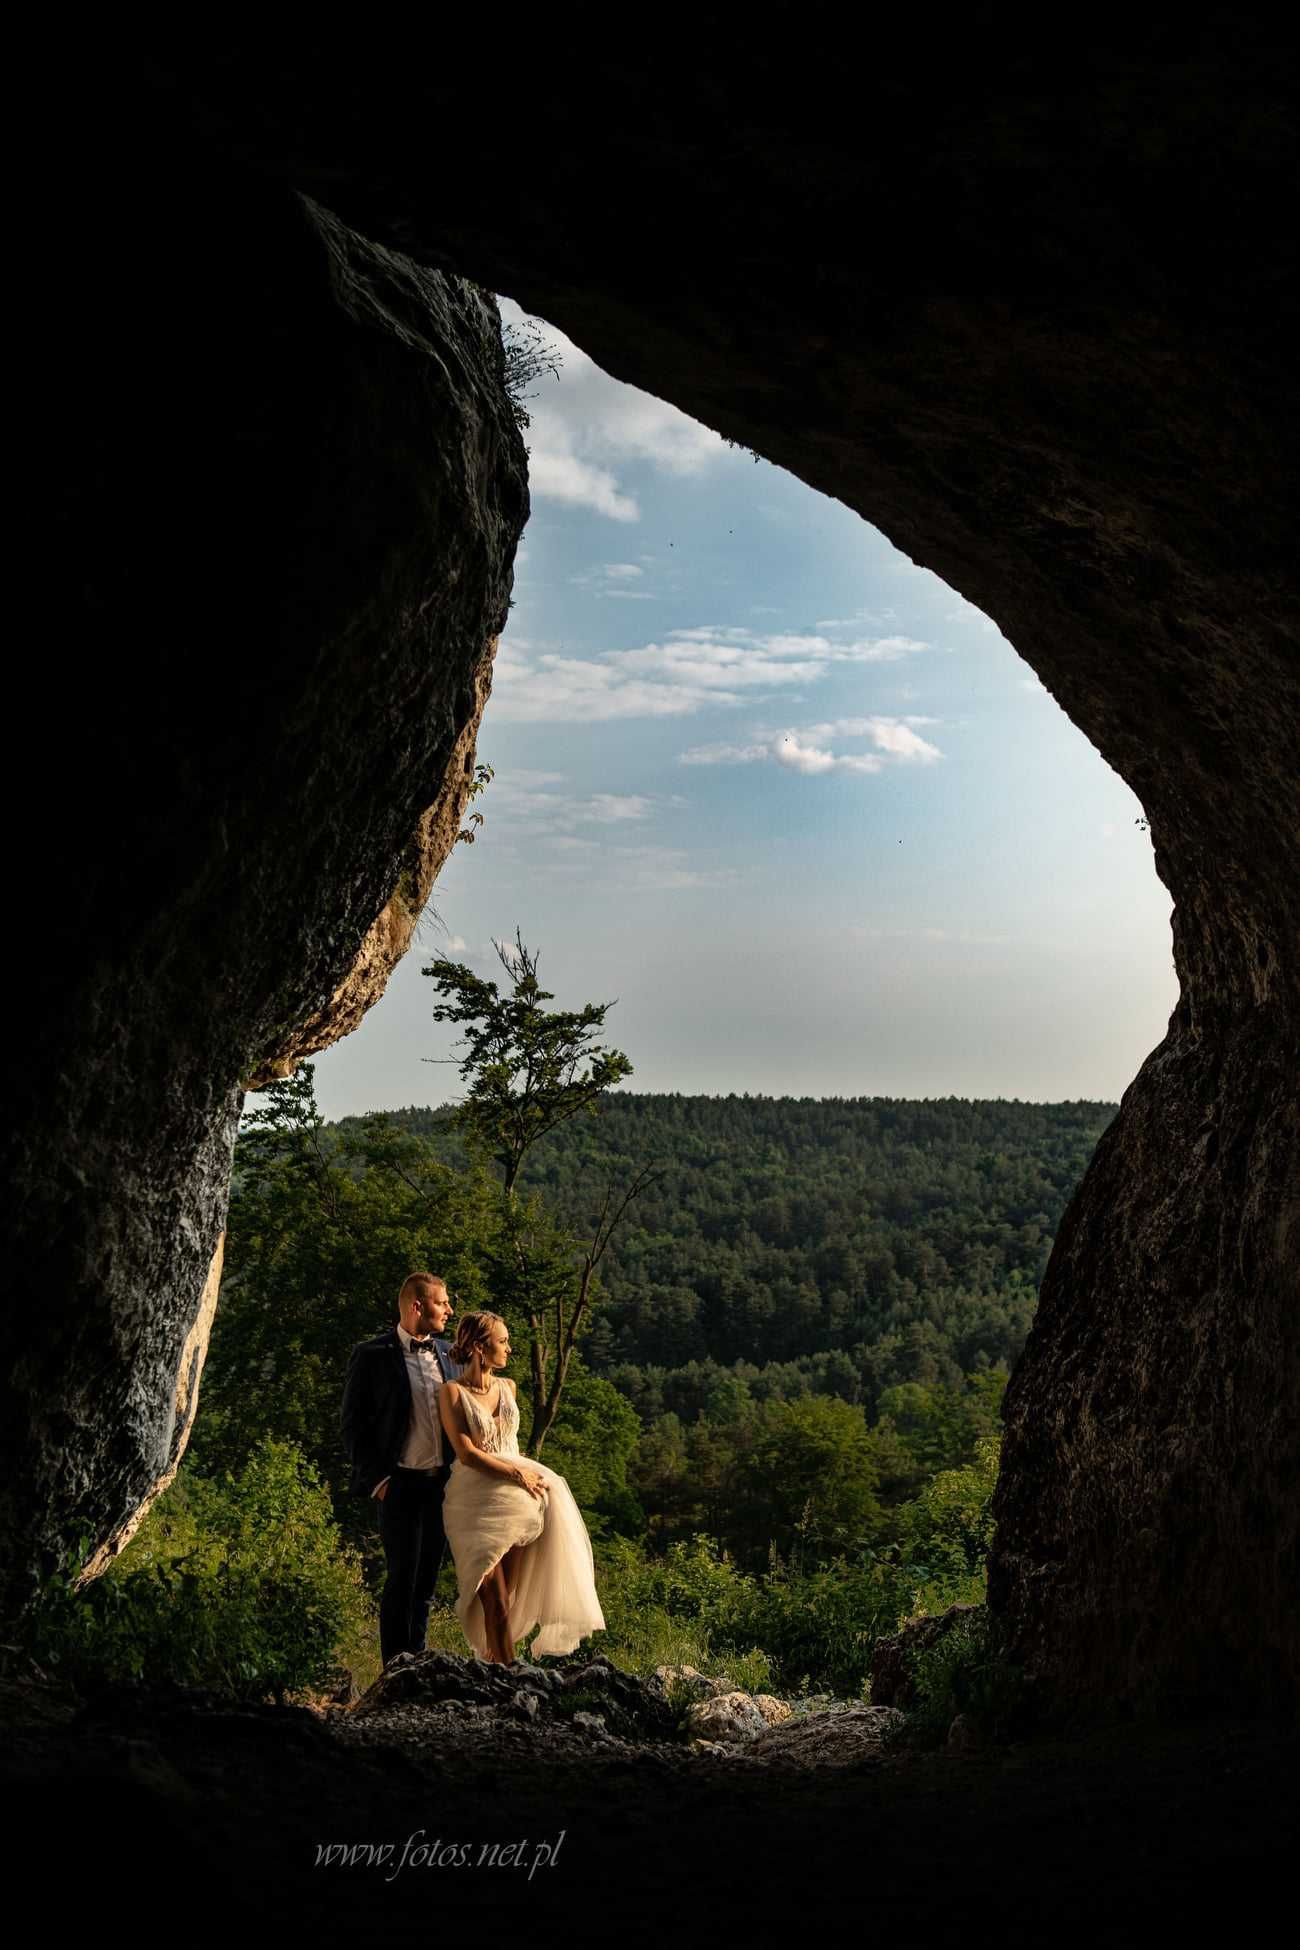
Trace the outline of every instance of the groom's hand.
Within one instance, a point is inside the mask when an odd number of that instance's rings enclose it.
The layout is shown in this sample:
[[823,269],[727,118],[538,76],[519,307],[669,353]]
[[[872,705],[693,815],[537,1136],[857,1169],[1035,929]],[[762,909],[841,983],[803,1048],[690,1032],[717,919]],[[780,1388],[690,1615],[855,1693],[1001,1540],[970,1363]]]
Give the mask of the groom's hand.
[[386,1496],[389,1483],[386,1479],[373,1493],[376,1498],[382,1502]]

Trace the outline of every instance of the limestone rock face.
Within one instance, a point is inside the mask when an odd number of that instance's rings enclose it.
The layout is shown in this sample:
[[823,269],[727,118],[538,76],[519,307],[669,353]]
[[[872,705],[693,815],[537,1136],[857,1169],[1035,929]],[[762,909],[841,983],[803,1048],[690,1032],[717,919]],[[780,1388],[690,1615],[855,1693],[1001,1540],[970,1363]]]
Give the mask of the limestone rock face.
[[397,963],[407,951],[438,874],[459,837],[474,777],[477,733],[491,688],[492,662],[498,641],[492,638],[474,676],[475,708],[457,740],[438,799],[424,812],[403,853],[395,889],[367,933],[350,969],[325,1007],[314,1012],[303,1025],[284,1034],[247,1080],[248,1089],[263,1088],[272,1077],[287,1075],[302,1058],[323,1049],[357,1027],[365,1013],[379,1000]]
[[472,286],[359,236],[320,204],[201,148],[185,115],[135,117],[107,92],[75,125],[79,180],[94,181],[95,219],[70,251],[56,240],[41,267],[51,363],[45,432],[57,465],[50,528],[64,548],[58,648],[35,669],[28,775],[10,775],[52,815],[42,846],[18,871],[17,904],[50,917],[47,960],[33,980],[23,1034],[12,1039],[5,1180],[14,1202],[0,1378],[0,1529],[8,1612],[60,1563],[102,1568],[181,1458],[198,1388],[242,1084],[344,1032],[379,992],[457,828],[495,644],[508,614],[514,550],[527,513],[526,456],[507,391],[495,302]]
[[[37,725],[60,732],[14,898],[43,921],[42,962],[17,1058],[14,1264],[26,1289],[6,1319],[4,1526],[28,1563],[33,1539],[111,1534],[164,1464],[177,1368],[220,1228],[238,1084],[335,1003],[471,719],[485,646],[501,628],[524,491],[518,445],[486,372],[480,303],[445,272],[472,277],[555,322],[599,362],[842,500],[991,617],[1144,805],[1170,901],[1181,999],[1067,1214],[1008,1403],[989,1608],[1045,1700],[1270,1704],[1300,1698],[1296,1482],[1300,1481],[1300,765],[1295,568],[1294,154],[1287,26],[1128,13],[1062,54],[1008,17],[873,20],[869,79],[819,33],[741,36],[729,20],[694,22],[688,63],[671,34],[501,61],[498,22],[439,28],[426,60],[375,41],[276,51],[261,34],[139,61],[91,48],[60,84],[60,130],[40,173],[50,262],[38,265],[46,346],[60,647],[37,665]],[[46,1311],[76,1304],[95,1325],[104,1380],[82,1372]],[[86,857],[90,789],[99,873],[67,872]]]

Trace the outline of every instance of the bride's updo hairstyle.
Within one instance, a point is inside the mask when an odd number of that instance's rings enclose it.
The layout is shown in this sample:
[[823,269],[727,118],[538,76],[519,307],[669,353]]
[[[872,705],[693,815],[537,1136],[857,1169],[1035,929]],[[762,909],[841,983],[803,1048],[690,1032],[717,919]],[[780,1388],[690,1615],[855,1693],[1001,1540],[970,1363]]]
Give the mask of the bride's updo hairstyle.
[[506,1325],[501,1316],[492,1311],[480,1310],[462,1314],[457,1324],[451,1348],[451,1359],[463,1368],[467,1367],[475,1350],[485,1350],[491,1331],[496,1325]]

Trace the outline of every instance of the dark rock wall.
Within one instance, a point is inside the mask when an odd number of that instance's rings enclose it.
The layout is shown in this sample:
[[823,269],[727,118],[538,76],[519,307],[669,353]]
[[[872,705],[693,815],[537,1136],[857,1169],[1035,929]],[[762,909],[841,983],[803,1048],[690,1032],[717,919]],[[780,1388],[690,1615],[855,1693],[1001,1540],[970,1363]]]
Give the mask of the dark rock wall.
[[[1061,1231],[1031,1342],[1011,1386],[990,1599],[1012,1645],[1053,1700],[1295,1699],[1296,1515],[1300,1402],[1296,1252],[1296,1080],[1300,1050],[1300,720],[1294,576],[1294,136],[1287,30],[1252,9],[1093,14],[1074,39],[975,9],[945,22],[874,19],[850,49],[840,16],[775,8],[759,33],[726,11],[661,16],[624,48],[608,16],[586,37],[503,48],[499,22],[403,47],[222,46],[137,64],[136,116],[184,113],[212,155],[265,182],[265,210],[293,186],[378,243],[506,292],[559,325],[609,370],[666,398],[842,500],[991,615],[1145,806],[1169,894],[1182,998],[1165,1041],[1135,1080]],[[299,482],[248,512],[244,535],[262,574],[287,557],[282,521],[308,506],[340,542],[348,524],[334,489]],[[387,833],[392,751],[369,692],[355,718],[348,790]],[[282,995],[322,964],[313,939],[278,933],[240,970],[241,996]],[[244,316],[258,291],[231,203],[218,301]],[[160,911],[186,954],[225,918],[206,888]],[[153,845],[158,805],[185,802],[186,781],[152,744],[157,789],[138,841]],[[303,737],[348,700],[324,668],[294,722]],[[301,832],[291,772],[263,779],[263,818]],[[324,848],[293,863],[319,886],[361,871]],[[334,600],[331,564],[308,564],[296,601]],[[195,1102],[221,1069],[205,1052],[187,1072]],[[121,1104],[139,1087],[116,1055],[105,1066]],[[335,403],[319,391],[302,402],[309,423],[330,422]],[[373,573],[355,512],[346,562]],[[138,874],[104,908],[130,917]],[[267,721],[266,697],[253,685],[242,720]],[[259,668],[270,694],[293,657]],[[465,681],[449,644],[446,683]]]
[[30,662],[32,736],[10,773],[18,830],[34,830],[15,867],[34,971],[12,1042],[6,1180],[14,1197],[0,1371],[0,1526],[12,1603],[81,1541],[109,1545],[179,1458],[207,1338],[201,1296],[222,1228],[241,1083],[291,1041],[297,1025],[329,1007],[447,792],[460,807],[465,750],[489,683],[485,663],[507,616],[515,545],[527,515],[526,457],[504,385],[497,307],[469,286],[359,238],[316,202],[196,152],[180,119],[110,91],[65,129],[79,168],[50,204],[38,279],[51,384],[42,402],[53,470],[47,511],[56,560],[44,587],[43,642]]

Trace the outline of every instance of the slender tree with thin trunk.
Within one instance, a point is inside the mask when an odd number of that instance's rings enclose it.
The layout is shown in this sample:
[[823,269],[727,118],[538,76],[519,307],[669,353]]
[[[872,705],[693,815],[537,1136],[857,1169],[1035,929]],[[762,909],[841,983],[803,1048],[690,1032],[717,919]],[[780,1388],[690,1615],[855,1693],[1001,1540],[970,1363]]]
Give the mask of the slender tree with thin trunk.
[[633,1073],[626,1054],[598,1043],[610,1003],[588,1004],[578,1011],[550,1011],[543,1006],[555,997],[540,987],[537,952],[528,950],[517,930],[514,946],[494,945],[511,985],[506,993],[464,965],[441,959],[424,968],[442,998],[433,1011],[435,1021],[455,1023],[464,1030],[464,1055],[457,1059],[466,1090],[457,1118],[471,1148],[500,1168],[509,1294],[529,1322],[532,1417],[528,1448],[537,1455],[555,1419],[572,1358],[596,1293],[596,1272],[616,1228],[632,1201],[656,1173],[653,1166],[641,1167],[623,1187],[607,1186],[591,1236],[582,1242],[558,1233],[534,1201],[519,1197],[519,1178],[531,1148],[567,1118],[595,1111],[604,1092]]

